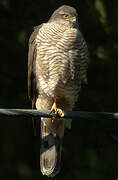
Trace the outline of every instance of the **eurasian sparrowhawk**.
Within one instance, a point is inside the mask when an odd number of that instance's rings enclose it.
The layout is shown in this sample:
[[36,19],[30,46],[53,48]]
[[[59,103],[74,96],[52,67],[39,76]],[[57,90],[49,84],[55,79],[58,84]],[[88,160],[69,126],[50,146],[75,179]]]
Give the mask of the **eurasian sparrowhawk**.
[[59,171],[60,162],[61,156],[61,150],[62,140],[64,133],[64,128],[71,128],[71,119],[57,118],[56,115],[58,112],[63,116],[65,111],[71,111],[77,101],[81,86],[82,83],[87,81],[86,74],[87,69],[88,65],[88,49],[85,41],[79,29],[78,20],[78,16],[76,10],[72,7],[64,5],[55,10],[47,23],[44,23],[39,26],[35,27],[33,32],[29,40],[28,72],[28,81],[29,95],[31,98],[33,103],[33,107],[39,110],[51,110],[55,114],[53,118],[41,118],[41,140],[40,163],[40,168],[42,173],[47,176],[52,177],[56,175]]

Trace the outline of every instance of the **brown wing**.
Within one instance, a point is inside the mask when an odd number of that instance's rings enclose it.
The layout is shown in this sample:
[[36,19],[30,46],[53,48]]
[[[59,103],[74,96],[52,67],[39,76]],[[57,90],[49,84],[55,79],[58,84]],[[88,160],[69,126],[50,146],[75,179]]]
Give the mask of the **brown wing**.
[[35,69],[36,63],[37,49],[37,45],[35,40],[38,32],[42,25],[42,24],[38,26],[37,25],[34,29],[34,31],[31,35],[29,41],[29,45],[28,60],[28,94],[29,98],[33,101],[33,107],[34,105],[37,94],[36,85],[36,78]]

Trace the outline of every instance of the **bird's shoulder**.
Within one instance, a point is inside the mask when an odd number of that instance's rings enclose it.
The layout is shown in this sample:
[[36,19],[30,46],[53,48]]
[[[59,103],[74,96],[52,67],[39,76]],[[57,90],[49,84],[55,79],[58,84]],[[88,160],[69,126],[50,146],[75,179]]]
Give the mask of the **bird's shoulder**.
[[32,43],[35,39],[39,31],[44,24],[45,23],[43,23],[39,25],[34,27],[33,30],[34,28],[34,30],[31,35],[29,39],[29,44],[33,44]]

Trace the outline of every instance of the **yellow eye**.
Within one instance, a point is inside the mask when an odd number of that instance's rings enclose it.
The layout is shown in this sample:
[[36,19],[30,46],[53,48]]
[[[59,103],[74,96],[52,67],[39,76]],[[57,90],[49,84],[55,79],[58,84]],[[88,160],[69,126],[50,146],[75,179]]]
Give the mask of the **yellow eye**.
[[69,17],[69,15],[68,14],[64,14],[64,16],[63,16],[65,19]]

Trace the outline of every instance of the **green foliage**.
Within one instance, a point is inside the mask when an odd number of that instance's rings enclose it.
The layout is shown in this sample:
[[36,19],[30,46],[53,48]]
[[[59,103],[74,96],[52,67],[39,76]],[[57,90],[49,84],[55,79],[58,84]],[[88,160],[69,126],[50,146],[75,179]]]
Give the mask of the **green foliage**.
[[[118,88],[118,32],[118,0],[104,0],[50,0],[46,1],[32,0],[0,0],[0,11],[1,15],[0,24],[0,41],[1,39],[0,64],[1,69],[0,76],[0,80],[1,84],[0,89],[0,107],[9,108],[30,108],[32,104],[28,101],[27,94],[27,64],[28,40],[34,26],[41,24],[43,22],[47,21],[52,12],[58,7],[63,4],[67,4],[75,7],[78,11],[80,28],[88,44],[90,55],[90,62],[88,74],[88,86],[82,88],[81,94],[76,108],[77,110],[96,111],[118,111],[118,94],[117,96]],[[73,120],[72,130],[65,134],[62,158],[62,169],[57,178],[58,179],[96,180],[117,180],[118,174],[118,161],[117,157],[118,147],[118,141],[116,141],[110,136],[113,134],[117,135],[118,123],[112,122],[104,122],[83,121],[79,120]],[[9,178],[29,180],[30,179],[37,180],[45,177],[41,176],[39,171],[35,166],[36,163],[34,153],[36,149],[35,141],[33,137],[32,126],[31,120],[17,118],[9,119],[1,119],[0,142],[1,147],[0,150],[0,176],[9,179]]]

